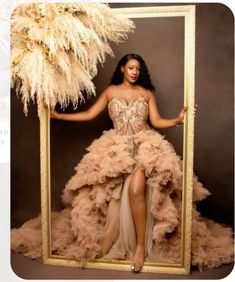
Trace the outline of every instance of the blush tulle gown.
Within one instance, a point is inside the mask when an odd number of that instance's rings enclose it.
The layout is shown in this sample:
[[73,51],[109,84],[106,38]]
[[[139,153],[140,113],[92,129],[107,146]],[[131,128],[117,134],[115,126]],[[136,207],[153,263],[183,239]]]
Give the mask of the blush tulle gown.
[[[128,187],[135,170],[140,167],[146,172],[146,184],[147,220],[145,242],[145,261],[171,263],[176,263],[180,261],[181,247],[181,210],[182,188],[182,162],[175,152],[173,146],[156,131],[150,128],[147,123],[148,111],[148,104],[144,97],[140,96],[137,100],[128,105],[116,97],[112,98],[108,105],[109,114],[113,122],[114,129],[106,131],[87,148],[87,152],[75,168],[76,172],[66,185],[62,197],[65,207],[62,211],[52,213],[52,247],[53,253],[63,255],[69,258],[83,260],[87,258],[130,259],[136,243],[135,230],[129,203]],[[192,265],[198,265],[199,269],[210,268],[233,261],[233,248],[232,229],[221,225],[202,217],[193,204],[192,239]],[[17,229],[12,229],[11,245],[13,250],[33,258],[41,257],[41,238],[40,221],[40,217],[28,221]],[[193,185],[193,199],[194,203],[205,198],[210,194],[194,176]]]

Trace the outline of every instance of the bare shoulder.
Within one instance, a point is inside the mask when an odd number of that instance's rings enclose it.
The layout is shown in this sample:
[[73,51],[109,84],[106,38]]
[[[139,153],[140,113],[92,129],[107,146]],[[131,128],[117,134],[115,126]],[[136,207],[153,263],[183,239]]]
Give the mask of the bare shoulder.
[[104,91],[105,94],[108,101],[112,99],[117,91],[118,90],[118,86],[116,85],[109,85]]
[[151,100],[155,99],[156,96],[154,92],[148,89],[142,88],[143,92],[142,92],[144,96],[145,99],[149,102]]

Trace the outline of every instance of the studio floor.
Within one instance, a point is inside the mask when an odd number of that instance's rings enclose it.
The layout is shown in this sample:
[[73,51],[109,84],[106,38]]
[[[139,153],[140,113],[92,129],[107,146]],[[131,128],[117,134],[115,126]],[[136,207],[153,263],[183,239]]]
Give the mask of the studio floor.
[[127,279],[190,279],[220,279],[224,278],[230,274],[233,269],[233,264],[224,265],[218,268],[201,272],[196,268],[192,266],[191,274],[187,276],[183,275],[169,275],[153,273],[137,273],[117,271],[90,269],[71,267],[57,266],[47,265],[40,262],[41,261],[32,260],[22,255],[12,253],[11,258],[11,265],[13,270],[18,277],[25,279],[108,279],[112,280]]

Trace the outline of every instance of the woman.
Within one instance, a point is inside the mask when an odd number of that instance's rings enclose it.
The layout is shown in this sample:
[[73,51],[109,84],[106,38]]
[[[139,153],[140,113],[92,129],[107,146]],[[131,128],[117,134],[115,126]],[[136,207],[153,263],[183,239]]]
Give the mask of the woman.
[[[85,121],[93,119],[108,106],[109,114],[113,122],[114,128],[106,132],[98,139],[93,142],[81,161],[76,168],[76,173],[67,183],[63,193],[63,203],[69,207],[58,215],[52,224],[53,246],[54,252],[73,258],[82,259],[87,258],[130,259],[132,271],[139,272],[142,268],[145,261],[177,263],[180,259],[180,240],[182,177],[181,160],[176,154],[171,144],[147,124],[148,117],[152,126],[156,129],[174,127],[183,123],[187,107],[183,108],[175,119],[163,119],[158,111],[148,70],[144,61],[138,54],[128,54],[123,57],[118,64],[110,84],[100,96],[96,103],[86,111],[69,114],[58,113],[51,110],[51,118],[72,121]],[[201,218],[195,210],[192,218],[197,230],[192,232],[192,263],[197,264],[201,267],[212,267],[222,263],[232,261],[233,253],[233,246],[231,236],[231,230],[226,229],[219,225]],[[194,200],[200,200],[206,197],[210,193],[194,178]],[[66,238],[61,238],[61,233],[66,234]],[[16,251],[18,244],[13,240]],[[214,237],[213,232],[218,233]]]
[[[52,118],[73,121],[85,121],[93,119],[109,105],[109,111],[115,127],[116,134],[127,135],[136,134],[140,131],[149,129],[146,121],[148,114],[150,119],[152,126],[156,128],[166,128],[175,126],[183,123],[184,114],[187,109],[185,106],[176,119],[162,119],[157,108],[154,94],[152,92],[153,88],[145,62],[141,57],[135,54],[130,54],[123,57],[120,61],[114,74],[110,85],[101,95],[96,103],[88,111],[72,114],[60,114],[54,111],[50,113]],[[129,195],[131,211],[133,217],[136,234],[136,247],[133,255],[131,264],[134,271],[138,271],[142,268],[144,261],[144,256],[145,252],[144,248],[146,224],[146,212],[145,189],[146,175],[143,167],[139,166],[134,169],[129,185]],[[103,248],[105,252],[109,249],[111,241],[103,240]],[[116,116],[116,107],[119,107],[123,110],[120,115]],[[130,119],[128,117],[128,109],[132,115]],[[139,108],[140,112],[136,112]]]

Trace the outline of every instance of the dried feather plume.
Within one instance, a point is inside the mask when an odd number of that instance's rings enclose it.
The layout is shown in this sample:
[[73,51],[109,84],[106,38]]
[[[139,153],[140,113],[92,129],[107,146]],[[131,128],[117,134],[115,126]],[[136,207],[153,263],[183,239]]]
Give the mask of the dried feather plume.
[[27,116],[29,100],[37,102],[39,115],[43,105],[53,109],[58,102],[65,108],[71,100],[74,107],[85,100],[83,92],[89,97],[95,94],[95,88],[92,79],[97,73],[97,63],[104,63],[106,54],[113,55],[112,50],[109,45],[109,40],[118,43],[127,40],[127,33],[134,29],[134,25],[132,21],[119,14],[114,13],[106,4],[88,3],[83,3],[61,4],[53,3],[39,4],[34,3],[19,5],[13,12],[11,22],[11,71],[12,87],[16,88],[16,93],[21,96],[24,107],[24,112]]

